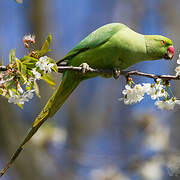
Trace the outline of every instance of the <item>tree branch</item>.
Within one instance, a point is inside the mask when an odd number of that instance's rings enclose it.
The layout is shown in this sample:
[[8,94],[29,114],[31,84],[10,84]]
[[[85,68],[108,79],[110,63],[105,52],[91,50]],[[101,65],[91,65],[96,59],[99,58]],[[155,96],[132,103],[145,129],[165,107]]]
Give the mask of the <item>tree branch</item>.
[[[169,81],[170,80],[180,80],[180,76],[168,75],[164,75],[152,74],[140,72],[136,70],[134,71],[128,71],[122,70],[124,71],[120,71],[120,75],[127,77],[132,76],[141,76],[154,79],[155,80],[159,78],[165,80]],[[115,70],[109,69],[96,69],[90,68],[86,71],[89,73],[105,74],[109,75],[113,75],[114,71]],[[79,72],[82,72],[83,68],[83,67],[64,66],[58,66],[58,71],[61,73],[67,70]]]
[[[166,81],[173,80],[180,80],[180,76],[170,75],[164,75],[152,74],[141,72],[140,72],[137,70],[130,71],[122,70],[124,71],[120,71],[120,75],[123,76],[127,77],[134,76],[141,76],[154,79],[155,80],[159,78],[163,80],[168,80]],[[87,73],[100,74],[104,75],[108,75],[113,76],[114,72],[114,70],[112,69],[96,69],[90,68],[85,72]],[[61,73],[65,72],[66,71],[70,71],[81,72],[83,71],[83,67],[66,66],[62,65],[64,66],[58,66],[58,72]],[[7,67],[5,66],[0,66],[0,71],[6,71],[7,69]]]

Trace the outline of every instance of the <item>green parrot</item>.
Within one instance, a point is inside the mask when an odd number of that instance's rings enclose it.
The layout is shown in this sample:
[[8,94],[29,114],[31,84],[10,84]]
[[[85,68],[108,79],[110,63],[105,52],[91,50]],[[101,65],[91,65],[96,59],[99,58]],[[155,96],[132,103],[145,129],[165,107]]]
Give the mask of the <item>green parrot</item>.
[[[174,49],[173,44],[171,40],[163,36],[159,35],[143,35],[136,32],[131,29],[125,25],[120,23],[112,23],[103,26],[96,30],[90,34],[71,50],[70,52],[57,62],[57,65],[66,60],[69,66],[79,66],[86,63],[92,68],[99,69],[116,69],[123,70],[139,62],[147,60],[157,60],[162,58],[167,59],[172,59],[174,55]],[[81,82],[86,79],[98,76],[98,74],[86,73],[79,73],[72,71],[66,71],[63,75],[62,81],[43,109],[34,121],[32,126],[29,132],[22,143],[18,148],[6,166],[1,172],[0,176],[2,176],[18,156],[23,149],[25,145],[31,138],[45,121],[53,116],[61,107],[69,96],[73,91],[79,84]]]

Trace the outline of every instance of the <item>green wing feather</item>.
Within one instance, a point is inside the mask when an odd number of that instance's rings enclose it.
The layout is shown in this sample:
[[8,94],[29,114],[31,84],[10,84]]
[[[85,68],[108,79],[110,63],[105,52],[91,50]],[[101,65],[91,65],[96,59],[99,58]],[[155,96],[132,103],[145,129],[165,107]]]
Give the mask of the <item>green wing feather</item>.
[[68,60],[72,58],[78,54],[89,49],[95,48],[105,43],[115,34],[121,29],[126,27],[128,27],[123,24],[117,23],[111,23],[113,24],[108,24],[104,26],[103,26],[95,31],[91,33],[71,50],[70,52],[61,59],[56,62],[58,64],[63,61],[66,60]]

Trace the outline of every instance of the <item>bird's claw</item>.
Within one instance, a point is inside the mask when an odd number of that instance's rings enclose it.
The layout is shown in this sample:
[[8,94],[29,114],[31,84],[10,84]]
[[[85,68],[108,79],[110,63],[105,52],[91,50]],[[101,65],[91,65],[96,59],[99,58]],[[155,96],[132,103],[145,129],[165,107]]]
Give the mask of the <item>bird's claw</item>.
[[82,67],[82,72],[84,75],[87,71],[88,73],[88,71],[90,68],[90,67],[87,63],[83,63],[79,66]]
[[118,79],[120,75],[120,70],[118,69],[113,69],[113,75],[114,79]]

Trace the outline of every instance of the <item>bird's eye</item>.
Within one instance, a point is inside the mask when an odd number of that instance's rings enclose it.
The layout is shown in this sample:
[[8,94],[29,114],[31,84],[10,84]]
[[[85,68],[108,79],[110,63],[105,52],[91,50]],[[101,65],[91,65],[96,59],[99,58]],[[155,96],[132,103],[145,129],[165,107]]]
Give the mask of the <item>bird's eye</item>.
[[165,45],[166,43],[163,39],[161,42],[162,45]]

